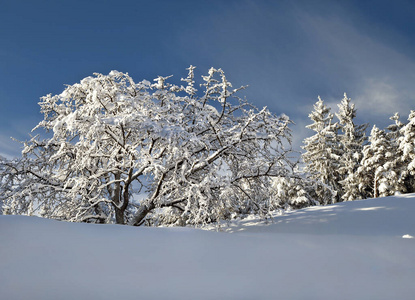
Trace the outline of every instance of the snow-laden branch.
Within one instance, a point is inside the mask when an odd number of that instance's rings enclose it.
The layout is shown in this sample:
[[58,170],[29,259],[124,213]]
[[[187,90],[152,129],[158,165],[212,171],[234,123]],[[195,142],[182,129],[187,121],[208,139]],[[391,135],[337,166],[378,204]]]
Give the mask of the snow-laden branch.
[[[264,108],[259,110],[236,94],[246,87],[234,89],[221,69],[210,69],[207,76],[202,76],[201,92],[196,89],[195,66],[188,67],[188,77],[182,80],[187,86],[178,86],[169,82],[171,76],[159,76],[153,84],[145,80],[136,84],[128,74],[112,71],[107,75],[95,74],[73,85],[68,85],[61,94],[42,97],[40,105],[44,118],[34,129],[49,131],[50,137],[42,141],[38,136],[26,142],[22,162],[4,163],[3,182],[8,184],[6,192],[8,199],[5,204],[11,213],[29,213],[34,201],[39,204],[34,207],[45,216],[74,221],[113,222],[132,225],[169,223],[186,224],[197,224],[216,221],[243,212],[262,213],[274,207],[269,198],[272,193],[272,178],[278,176],[290,176],[292,164],[283,145],[290,145],[290,121],[287,116],[277,117]],[[136,190],[144,191],[141,195],[135,195]]]

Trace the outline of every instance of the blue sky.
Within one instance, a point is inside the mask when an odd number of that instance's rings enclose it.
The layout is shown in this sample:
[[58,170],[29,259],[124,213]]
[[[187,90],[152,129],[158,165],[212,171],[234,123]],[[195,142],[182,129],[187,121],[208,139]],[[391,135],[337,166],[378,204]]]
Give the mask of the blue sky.
[[266,106],[276,114],[286,113],[297,124],[293,126],[294,146],[298,149],[303,138],[313,133],[303,127],[309,123],[308,115],[319,94],[335,113],[345,91],[356,105],[359,123],[367,122],[382,127],[390,123],[388,119],[396,110],[404,121],[411,110],[415,108],[415,1],[268,1],[200,0],[104,1],[62,1],[0,0],[0,154],[9,156],[19,155],[20,145],[10,140],[10,136],[23,140],[28,138],[28,133],[41,119],[38,103],[40,97],[49,93],[60,93],[66,84],[73,84],[95,72],[107,74],[112,70],[127,72],[137,81],[144,79],[151,80],[158,75],[174,75],[173,81],[178,82],[186,73],[185,68],[191,64],[197,66],[198,75],[205,74],[210,67],[222,68],[234,86],[250,85],[242,94],[258,107]]

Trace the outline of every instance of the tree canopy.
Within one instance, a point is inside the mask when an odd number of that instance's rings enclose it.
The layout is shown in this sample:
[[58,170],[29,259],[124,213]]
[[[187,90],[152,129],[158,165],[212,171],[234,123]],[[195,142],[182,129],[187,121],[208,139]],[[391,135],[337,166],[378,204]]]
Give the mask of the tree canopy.
[[168,77],[159,76],[153,83],[146,80],[136,83],[128,74],[114,71],[107,75],[95,74],[67,87],[61,94],[43,96],[39,104],[45,118],[33,129],[42,132],[25,142],[21,158],[13,161],[3,160],[1,176],[3,209],[6,213],[19,214],[39,214],[43,216],[70,221],[129,224],[133,225],[166,223],[173,224],[200,224],[228,218],[236,214],[251,213],[267,214],[275,206],[269,196],[273,178],[290,176],[293,165],[288,156],[291,151],[290,142],[290,120],[286,115],[276,116],[266,109],[258,109],[237,95],[244,87],[234,89],[222,70],[211,68],[206,76],[202,76],[201,91],[197,90],[194,67],[190,66],[183,85],[176,85],[168,82]]

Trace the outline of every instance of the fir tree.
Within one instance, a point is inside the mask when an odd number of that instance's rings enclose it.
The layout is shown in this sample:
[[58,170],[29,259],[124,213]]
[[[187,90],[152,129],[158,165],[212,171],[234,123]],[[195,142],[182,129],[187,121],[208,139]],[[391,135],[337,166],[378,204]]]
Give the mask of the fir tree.
[[400,129],[399,145],[399,149],[402,153],[401,161],[403,165],[401,172],[401,176],[404,181],[406,192],[415,192],[415,182],[414,178],[415,174],[415,111],[411,110],[408,119],[408,123]]
[[396,161],[394,153],[395,151],[394,146],[391,140],[389,140],[385,131],[378,129],[375,124],[372,129],[369,139],[369,145],[364,146],[361,164],[355,175],[360,181],[359,187],[364,198],[374,197],[374,198],[392,195],[399,189],[399,175],[396,171]]
[[397,175],[397,179],[391,182],[394,192],[406,192],[407,188],[406,189],[405,185],[406,178],[409,179],[409,174],[406,170],[406,165],[403,159],[402,160],[403,153],[399,146],[402,135],[401,129],[405,124],[400,121],[400,116],[397,112],[389,118],[395,123],[388,125],[385,129],[386,137],[392,148],[391,153],[394,155],[390,158],[390,162],[393,167],[394,171]]
[[401,135],[400,129],[405,125],[400,121],[400,117],[399,113],[396,112],[394,115],[389,118],[390,120],[394,121],[394,123],[389,125],[385,128],[386,132],[386,138],[396,145],[398,146],[399,142],[399,139]]
[[[304,172],[308,172],[313,180],[318,180],[330,187],[333,191],[337,191],[340,187],[338,183],[339,177],[337,163],[339,159],[337,136],[337,124],[332,124],[333,116],[330,112],[330,108],[325,105],[322,99],[318,96],[318,100],[314,105],[314,111],[309,114],[309,118],[313,121],[313,123],[305,127],[314,131],[315,135],[305,139],[303,148],[306,152],[302,155],[305,165]],[[336,198],[330,201],[335,202]]]
[[356,170],[359,166],[360,161],[362,157],[362,152],[363,146],[366,141],[365,131],[368,125],[368,124],[357,125],[353,122],[356,115],[356,111],[355,106],[347,96],[345,92],[344,97],[339,105],[339,111],[336,115],[339,120],[340,127],[342,133],[339,140],[341,145],[341,151],[342,155],[339,160],[339,171],[343,179],[340,183],[342,187],[342,195],[341,197],[343,201],[349,201],[361,198],[359,190],[359,182],[355,175]]

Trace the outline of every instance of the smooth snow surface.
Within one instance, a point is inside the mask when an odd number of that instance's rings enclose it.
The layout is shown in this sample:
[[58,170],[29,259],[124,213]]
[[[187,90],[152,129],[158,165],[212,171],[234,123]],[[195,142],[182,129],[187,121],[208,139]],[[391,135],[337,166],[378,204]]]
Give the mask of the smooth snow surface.
[[415,194],[350,202],[328,206],[307,208],[275,217],[272,222],[266,223],[257,219],[242,220],[223,228],[224,232],[215,232],[186,228],[139,228],[124,226],[69,223],[24,216],[0,216],[0,299],[12,300],[17,299],[43,300],[54,299],[196,299],[351,299],[355,300],[380,299],[415,299],[415,239],[407,237],[415,237]]

